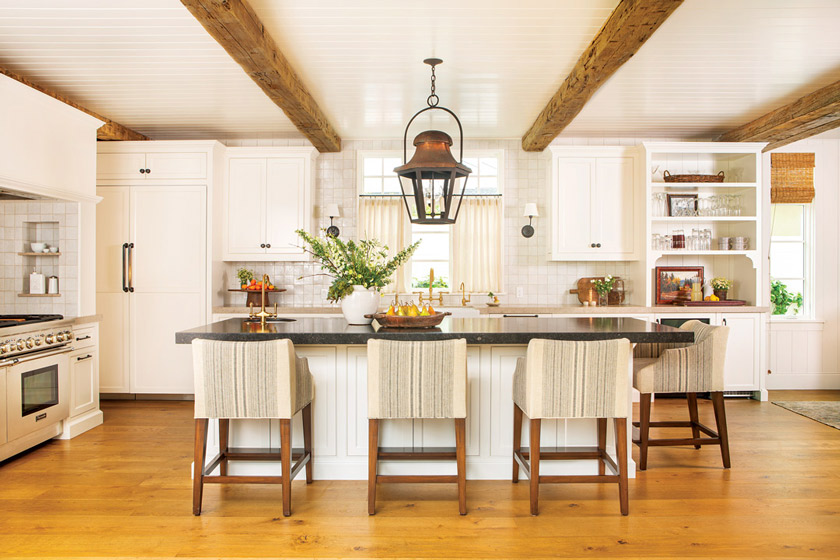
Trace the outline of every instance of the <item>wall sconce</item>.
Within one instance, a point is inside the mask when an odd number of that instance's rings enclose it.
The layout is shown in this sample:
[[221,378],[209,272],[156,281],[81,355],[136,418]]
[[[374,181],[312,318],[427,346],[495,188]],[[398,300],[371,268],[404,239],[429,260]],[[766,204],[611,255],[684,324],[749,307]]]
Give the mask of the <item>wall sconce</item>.
[[330,225],[326,231],[327,236],[336,237],[340,236],[340,231],[338,227],[333,224],[333,219],[341,216],[340,211],[338,205],[333,203],[334,204],[327,204],[325,208],[324,212],[330,219]]
[[524,238],[530,238],[534,235],[535,231],[534,227],[532,225],[532,219],[535,217],[539,217],[537,206],[535,203],[526,203],[524,211],[524,217],[529,217],[529,224],[522,227],[521,232]]

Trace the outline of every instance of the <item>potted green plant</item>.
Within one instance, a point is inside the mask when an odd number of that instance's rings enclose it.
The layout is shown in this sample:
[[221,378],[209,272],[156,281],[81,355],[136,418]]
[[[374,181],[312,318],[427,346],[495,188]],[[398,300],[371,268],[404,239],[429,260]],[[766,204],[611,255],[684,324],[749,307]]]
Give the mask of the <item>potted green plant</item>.
[[794,293],[788,290],[786,285],[780,281],[774,280],[771,283],[771,288],[770,299],[773,306],[772,315],[788,315],[789,310],[791,315],[797,314],[803,305],[803,297],[801,293]]
[[720,301],[723,301],[727,299],[727,294],[729,289],[731,289],[733,285],[733,281],[724,277],[715,277],[710,282],[713,289],[714,295],[719,298]]
[[398,267],[408,261],[420,242],[412,244],[389,259],[387,254],[388,248],[376,240],[344,241],[338,237],[332,236],[316,237],[302,230],[295,231],[306,244],[304,251],[312,255],[320,265],[325,274],[333,279],[328,291],[327,299],[332,302],[341,302],[342,311],[348,323],[360,325],[369,324],[373,320],[364,316],[374,313],[378,307],[381,289],[391,282],[392,277]]
[[611,275],[607,275],[603,280],[599,279],[592,280],[592,284],[598,294],[598,306],[607,306],[609,302],[609,294],[615,285],[617,278],[612,277]]

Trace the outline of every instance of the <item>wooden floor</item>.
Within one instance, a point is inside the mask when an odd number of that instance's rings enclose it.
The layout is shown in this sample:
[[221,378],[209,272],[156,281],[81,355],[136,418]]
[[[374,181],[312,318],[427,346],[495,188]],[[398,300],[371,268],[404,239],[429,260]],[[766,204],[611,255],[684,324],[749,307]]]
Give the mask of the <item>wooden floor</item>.
[[[540,557],[631,558],[840,558],[840,432],[765,402],[727,400],[733,469],[722,470],[717,448],[651,449],[649,470],[630,482],[630,517],[619,516],[616,485],[543,485],[539,518],[528,514],[528,485],[499,481],[468,482],[468,516],[458,516],[455,485],[380,485],[377,516],[367,516],[365,483],[317,481],[309,487],[296,480],[293,487],[293,517],[282,518],[279,487],[210,485],[205,489],[204,514],[196,519],[191,513],[192,403],[182,402],[104,402],[105,424],[71,441],[54,441],[0,465],[0,557],[214,557],[294,557],[533,558]],[[659,399],[652,406],[655,419],[684,417],[684,401]],[[775,400],[840,399],[840,392],[799,393],[772,394]],[[711,402],[700,401],[701,421],[713,426]]]

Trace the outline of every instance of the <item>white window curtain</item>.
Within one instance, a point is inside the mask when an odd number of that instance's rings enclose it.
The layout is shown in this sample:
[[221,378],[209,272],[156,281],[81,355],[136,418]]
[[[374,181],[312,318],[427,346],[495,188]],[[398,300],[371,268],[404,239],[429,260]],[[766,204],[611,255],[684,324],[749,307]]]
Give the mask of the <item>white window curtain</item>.
[[464,198],[457,220],[453,227],[453,252],[452,256],[453,280],[455,290],[463,281],[468,292],[484,293],[492,291],[499,292],[502,288],[503,249],[502,240],[503,235],[502,196],[470,196]]
[[[375,239],[388,247],[388,256],[392,257],[410,244],[411,238],[410,222],[401,197],[381,196],[360,196],[359,201],[359,226],[358,235],[359,239]],[[401,292],[406,293],[410,290],[406,265],[399,267],[395,275],[394,282],[385,288],[390,291],[397,286]]]

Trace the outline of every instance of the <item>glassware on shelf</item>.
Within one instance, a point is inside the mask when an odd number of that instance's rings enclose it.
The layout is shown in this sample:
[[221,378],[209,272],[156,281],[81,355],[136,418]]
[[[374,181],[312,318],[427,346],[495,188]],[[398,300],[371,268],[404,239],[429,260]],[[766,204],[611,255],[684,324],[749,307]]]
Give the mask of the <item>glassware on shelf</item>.
[[667,216],[667,194],[663,192],[658,192],[652,194],[652,214],[656,217],[663,217]]
[[702,250],[711,250],[712,238],[712,234],[711,229],[704,229],[702,232]]
[[718,239],[718,250],[722,251],[729,250],[730,250],[730,246],[731,238],[729,237],[721,237],[719,238]]
[[691,278],[691,295],[690,297],[692,302],[698,301],[702,301],[703,299],[702,283],[699,277],[696,276]]
[[666,250],[664,251],[671,250],[673,247],[673,240],[671,235],[664,235],[662,239],[662,250]]

